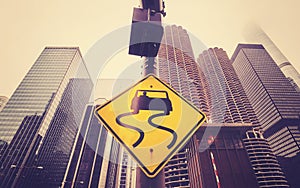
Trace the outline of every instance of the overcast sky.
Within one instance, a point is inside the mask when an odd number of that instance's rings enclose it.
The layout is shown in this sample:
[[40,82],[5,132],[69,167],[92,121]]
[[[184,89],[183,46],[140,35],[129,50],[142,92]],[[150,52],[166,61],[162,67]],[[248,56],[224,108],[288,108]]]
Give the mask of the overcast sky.
[[[1,0],[0,15],[0,21],[1,25],[0,36],[1,45],[0,50],[0,95],[10,96],[16,88],[39,55],[45,46],[79,46],[83,55],[100,39],[104,36],[119,28],[130,24],[132,16],[132,8],[138,6],[139,0],[120,0],[114,1],[92,0],[86,1],[72,0],[31,0],[21,1],[13,0],[7,1]],[[250,22],[255,22],[259,24],[295,67],[300,72],[300,56],[298,44],[300,44],[300,12],[299,10],[300,4],[299,0],[219,0],[165,0],[167,16],[162,20],[168,24],[172,24],[181,25],[200,40],[208,47],[220,47],[226,50],[230,57],[239,42],[245,42],[242,35],[242,31],[246,24]],[[135,60],[134,57],[128,57],[125,62],[121,62],[123,66],[139,59]],[[123,57],[127,52],[123,50]],[[199,52],[194,55],[197,56]]]

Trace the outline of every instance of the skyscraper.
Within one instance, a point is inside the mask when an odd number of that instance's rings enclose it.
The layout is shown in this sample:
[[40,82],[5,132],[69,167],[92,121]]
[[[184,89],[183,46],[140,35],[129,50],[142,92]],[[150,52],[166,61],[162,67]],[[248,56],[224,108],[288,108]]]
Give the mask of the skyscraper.
[[275,62],[280,68],[283,73],[289,80],[296,89],[300,92],[300,75],[299,73],[294,67],[280,50],[274,43],[270,38],[259,26],[255,25],[248,26],[247,31],[244,35],[247,41],[248,42],[252,43],[254,42],[261,43],[265,48],[274,60]]
[[[19,186],[28,180],[29,177],[42,173],[54,178],[50,180],[45,177],[44,184],[51,183],[59,186],[64,175],[68,160],[83,111],[85,105],[88,101],[93,86],[78,48],[74,48],[46,47],[36,61],[11,97],[8,103],[0,114],[0,138],[7,146],[1,148],[1,187]],[[52,169],[47,168],[52,165]]]
[[300,95],[285,76],[262,45],[250,44],[239,44],[236,49],[231,59],[233,63],[233,66],[240,80],[248,98],[256,114],[261,126],[264,135],[270,144],[271,148],[277,157],[282,166],[288,181],[292,186],[299,187],[300,185],[294,177],[294,174],[299,174],[300,163],[295,163],[288,165],[289,161],[299,161],[300,155],[300,142],[299,138],[300,132],[300,116]]
[[171,25],[173,26],[166,26],[165,28],[161,46],[158,55],[158,74],[159,78],[166,82],[170,85],[185,98],[202,111],[209,117],[210,109],[208,102],[208,90],[205,78],[202,71],[199,68],[195,60],[190,40],[187,31],[180,26]]
[[6,104],[8,100],[8,98],[4,96],[0,96],[0,113]]
[[210,48],[210,49],[203,51],[199,56],[197,60],[201,69],[204,73],[206,79],[209,85],[209,89],[210,99],[214,100],[213,104],[211,108],[211,118],[212,122],[219,123],[250,123],[254,126],[258,126],[258,122],[255,114],[249,102],[241,84],[232,66],[227,54],[223,49],[219,48]]
[[[170,85],[185,98],[192,103],[199,109],[208,114],[209,110],[209,107],[207,103],[205,89],[202,83],[201,74],[195,61],[191,44],[187,31],[180,26],[171,25],[173,26],[165,26],[164,34],[158,55],[158,77]],[[187,150],[184,148],[175,155],[165,167],[165,187],[190,187],[188,173],[186,155]],[[171,175],[176,173],[176,176]]]
[[[259,125],[257,118],[238,77],[227,54],[223,49],[217,48],[211,48],[199,54],[198,62],[205,74],[209,84],[211,99],[215,100],[214,104],[218,104],[211,108],[212,123],[228,123],[223,125],[226,126],[230,123],[234,123],[230,128],[234,133],[234,125],[241,127],[244,124],[250,124],[252,127],[257,129]],[[287,185],[281,181],[286,181],[283,176],[280,167],[278,166],[277,170],[282,178],[277,179],[276,174],[272,169],[265,169],[264,173],[255,173],[260,185]],[[248,152],[253,169],[257,169],[257,166],[264,166],[269,163],[278,165],[277,159],[270,158],[268,153],[260,153],[260,158],[252,157],[253,150],[248,147],[245,147],[246,151]],[[239,139],[243,139],[246,146],[250,144],[252,146],[257,145],[257,141],[245,136],[245,130]],[[267,180],[265,172],[274,175],[272,182]],[[261,136],[261,140],[267,148],[269,143]],[[216,139],[222,139],[223,134],[216,136]],[[223,150],[227,148],[230,152],[231,147],[224,146]],[[200,162],[204,159],[200,158]],[[268,178],[272,178],[270,174]],[[231,185],[232,188],[235,185]]]

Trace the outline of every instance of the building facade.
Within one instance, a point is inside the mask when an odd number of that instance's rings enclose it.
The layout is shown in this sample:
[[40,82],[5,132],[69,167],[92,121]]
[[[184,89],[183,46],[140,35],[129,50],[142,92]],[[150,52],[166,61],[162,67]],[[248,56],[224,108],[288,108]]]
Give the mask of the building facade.
[[248,124],[250,123],[254,126],[259,126],[256,116],[252,108],[240,82],[233,68],[230,60],[226,52],[221,48],[210,48],[210,49],[203,51],[199,56],[197,60],[198,63],[204,73],[206,79],[209,86],[210,93],[210,99],[213,100],[211,107],[211,121],[214,123],[244,123]]
[[[207,95],[203,91],[208,88],[204,88],[201,77],[201,73],[195,61],[191,44],[187,31],[180,26],[171,25],[173,26],[165,26],[164,34],[157,58],[158,74],[159,78],[166,82],[186,99],[195,105],[199,109],[200,109],[209,116],[209,106],[206,99]],[[187,153],[186,148],[184,148],[176,155],[175,155],[165,167],[165,187],[190,187],[190,181],[188,177],[188,170],[186,157]]]
[[[219,124],[209,123],[201,126],[188,145],[188,163],[190,178],[190,187],[193,188],[218,188],[227,187],[234,188],[247,187],[252,188],[259,187],[246,150],[243,144],[242,139],[246,131],[252,128],[251,124]],[[214,136],[215,129],[220,129],[218,136]]]
[[250,130],[246,132],[246,136],[243,140],[246,149],[250,159],[253,169],[255,172],[259,186],[263,188],[264,187],[290,187],[287,181],[280,165],[276,157],[272,151],[269,144],[260,131],[256,130]]
[[8,100],[8,98],[4,96],[0,96],[0,113],[6,104]]
[[119,169],[117,179],[118,177],[116,187],[121,188],[135,188],[136,186],[136,164],[131,158],[126,151],[125,151],[124,148],[120,149],[121,155],[120,161],[121,163]]
[[162,42],[158,55],[157,59],[158,73],[159,78],[167,83],[189,101],[196,107],[206,114],[207,117],[210,118],[210,111],[208,90],[208,86],[203,73],[195,61],[193,51],[189,37],[187,31],[180,26],[171,25],[173,26],[167,26],[166,25]]
[[88,79],[75,78],[70,80],[62,96],[61,101],[58,106],[54,115],[54,116],[38,150],[31,160],[24,164],[27,166],[36,166],[43,167],[42,171],[38,169],[28,170],[27,168],[21,175],[26,178],[18,183],[24,187],[26,186],[30,187],[35,185],[35,187],[46,186],[59,186],[63,183],[63,179],[66,173],[67,167],[75,140],[76,135],[80,126],[79,118],[81,119],[85,106],[89,99],[92,87],[91,81]]
[[[37,176],[41,173],[51,178],[42,180],[44,184],[51,184],[60,185],[66,169],[68,160],[79,125],[78,119],[81,119],[85,105],[88,101],[93,85],[90,79],[78,48],[68,47],[64,48],[56,47],[46,47],[36,61],[11,97],[4,109],[0,114],[0,139],[5,143],[0,150],[1,172],[0,183],[2,187],[24,187],[29,177],[33,177]],[[80,77],[77,76],[80,71]],[[50,165],[53,169],[49,169]]]
[[233,66],[242,84],[248,98],[256,114],[262,130],[263,134],[270,144],[272,150],[276,155],[282,167],[288,181],[292,187],[299,187],[300,185],[294,177],[294,173],[299,174],[299,166],[291,164],[287,165],[288,161],[295,161],[299,160],[300,149],[299,145],[300,121],[299,115],[300,109],[300,96],[299,94],[274,61],[262,45],[252,44],[239,44],[232,57]]
[[101,187],[114,188],[117,183],[117,177],[119,166],[120,151],[119,145],[108,133],[106,129],[100,124],[94,113],[95,108],[94,104],[88,104],[85,109],[84,115],[82,119],[80,129],[76,137],[76,141],[69,162],[67,171],[65,175],[62,187]]
[[258,43],[263,45],[275,62],[280,68],[283,73],[289,80],[296,90],[300,92],[300,75],[299,73],[294,67],[280,50],[274,43],[271,39],[263,30],[263,29],[256,25],[252,25],[247,28],[247,33],[246,31],[244,35],[247,42],[254,43],[252,42]]

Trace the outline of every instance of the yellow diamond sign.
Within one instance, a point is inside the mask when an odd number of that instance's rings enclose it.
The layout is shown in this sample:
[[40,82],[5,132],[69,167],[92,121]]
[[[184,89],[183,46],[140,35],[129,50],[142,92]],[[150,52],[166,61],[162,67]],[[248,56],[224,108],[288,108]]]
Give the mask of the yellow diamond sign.
[[145,174],[150,177],[155,177],[165,165],[185,144],[205,120],[205,115],[192,105],[169,86],[154,76],[150,75],[140,81],[136,84],[113,99],[96,109],[95,114],[103,123],[107,130],[112,133],[115,138],[123,145],[139,165]]

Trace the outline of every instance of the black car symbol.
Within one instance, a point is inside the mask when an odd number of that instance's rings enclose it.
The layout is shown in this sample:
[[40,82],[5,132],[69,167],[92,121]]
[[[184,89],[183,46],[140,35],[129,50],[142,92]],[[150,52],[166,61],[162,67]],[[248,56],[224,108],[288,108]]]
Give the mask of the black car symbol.
[[132,98],[131,109],[133,110],[133,114],[135,114],[139,113],[139,110],[160,110],[164,111],[166,115],[169,115],[172,110],[172,105],[167,92],[166,91],[154,90],[137,90],[133,99]]

